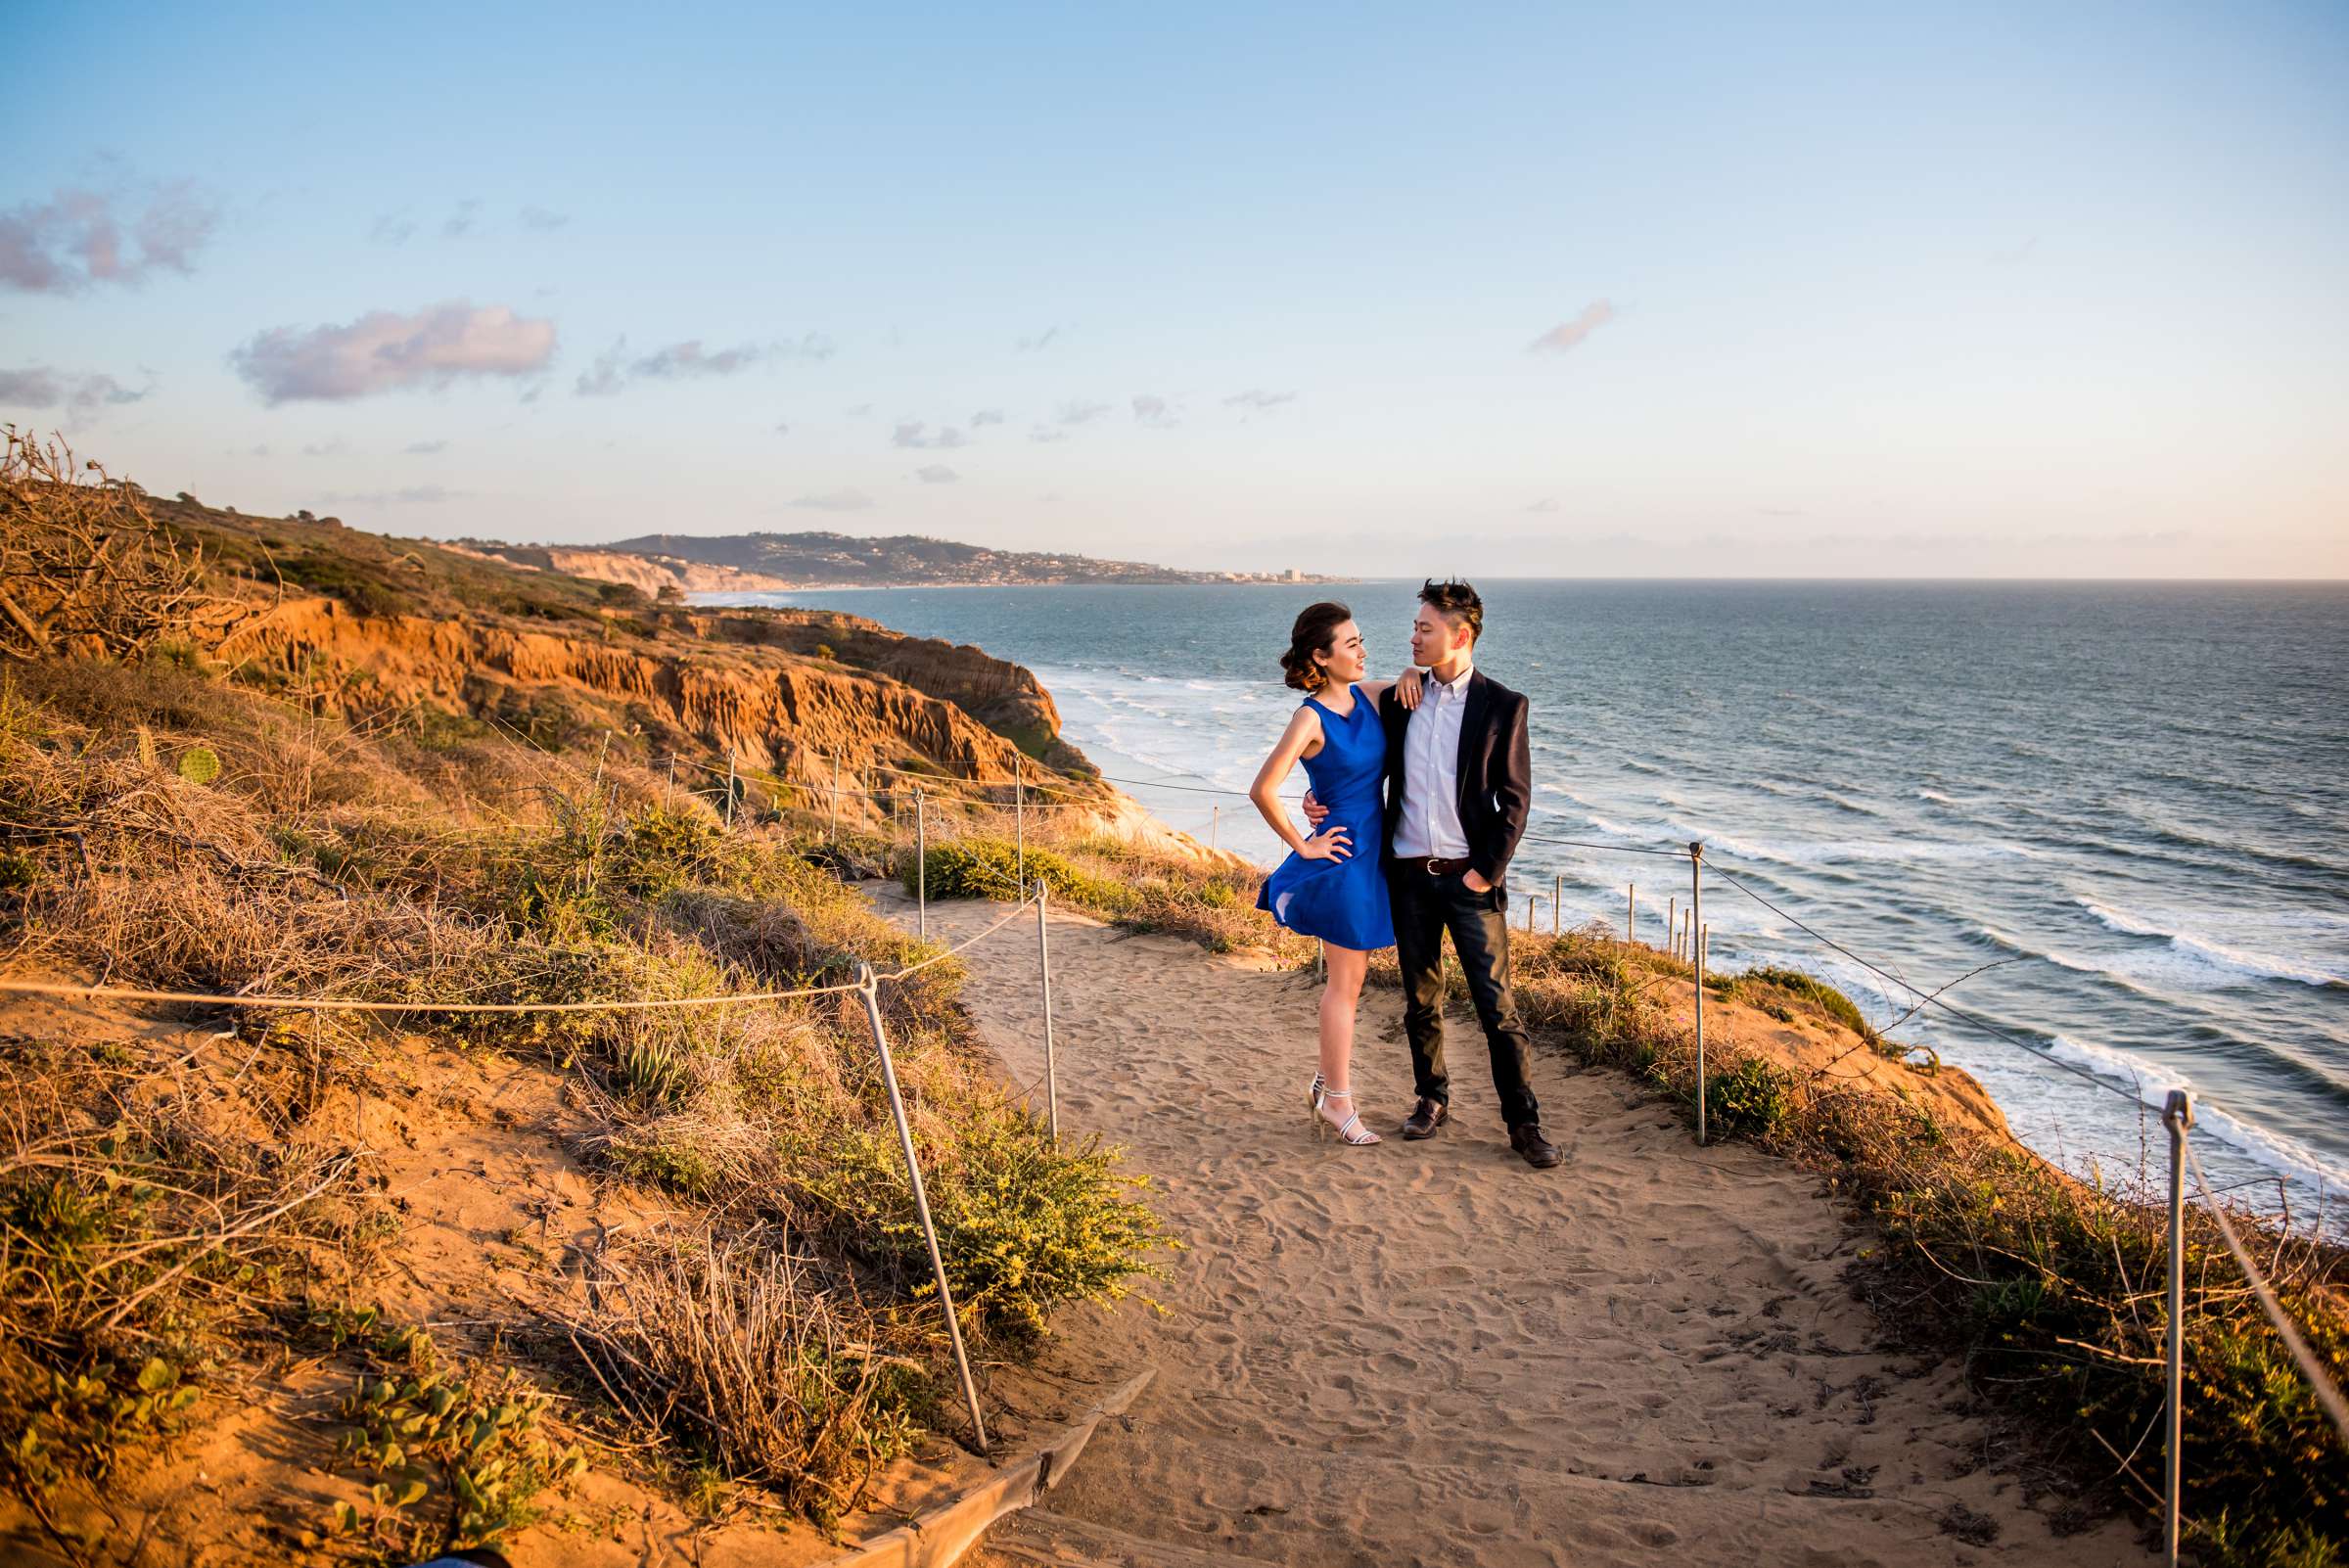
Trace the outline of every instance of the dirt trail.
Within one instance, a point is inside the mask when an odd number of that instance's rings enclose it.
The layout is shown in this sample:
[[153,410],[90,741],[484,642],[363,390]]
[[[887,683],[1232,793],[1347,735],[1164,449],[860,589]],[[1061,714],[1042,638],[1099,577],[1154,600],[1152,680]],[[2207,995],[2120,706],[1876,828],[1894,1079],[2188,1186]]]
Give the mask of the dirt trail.
[[[1310,977],[1263,972],[1170,938],[1136,938],[1056,911],[1051,938],[1063,1132],[1104,1134],[1156,1178],[1158,1210],[1188,1245],[1162,1289],[1163,1317],[1135,1305],[1068,1323],[1066,1355],[1090,1366],[1156,1364],[1159,1379],[1126,1418],[1103,1431],[1048,1507],[999,1529],[974,1562],[1161,1564],[1238,1559],[1279,1563],[1657,1564],[1685,1561],[1795,1564],[2132,1563],[2144,1557],[2122,1525],[2060,1539],[1997,1465],[2006,1455],[1953,1367],[1883,1353],[1873,1314],[1842,1282],[1865,1244],[1813,1176],[1744,1145],[1697,1148],[1668,1109],[1623,1078],[1539,1054],[1536,1086],[1567,1165],[1536,1174],[1508,1151],[1472,1024],[1451,1020],[1455,1119],[1434,1140],[1356,1150],[1313,1139],[1306,1114],[1316,989]],[[968,1000],[1012,1080],[1027,1084],[1043,1070],[1035,944],[1023,929],[971,949]],[[1408,1108],[1409,1073],[1391,992],[1366,997],[1357,1078],[1367,1119],[1386,1130]],[[999,915],[995,905],[934,905],[932,933],[958,940]],[[880,906],[909,921],[905,900],[884,888]]]

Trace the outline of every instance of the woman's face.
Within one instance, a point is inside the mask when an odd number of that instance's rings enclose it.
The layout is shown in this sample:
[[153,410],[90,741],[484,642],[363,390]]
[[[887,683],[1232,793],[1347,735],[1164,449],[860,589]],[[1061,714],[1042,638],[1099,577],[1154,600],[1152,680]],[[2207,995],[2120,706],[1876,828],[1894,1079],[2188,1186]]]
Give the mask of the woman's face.
[[1361,679],[1366,669],[1366,652],[1357,623],[1349,619],[1334,629],[1330,647],[1318,657],[1333,685],[1343,686]]

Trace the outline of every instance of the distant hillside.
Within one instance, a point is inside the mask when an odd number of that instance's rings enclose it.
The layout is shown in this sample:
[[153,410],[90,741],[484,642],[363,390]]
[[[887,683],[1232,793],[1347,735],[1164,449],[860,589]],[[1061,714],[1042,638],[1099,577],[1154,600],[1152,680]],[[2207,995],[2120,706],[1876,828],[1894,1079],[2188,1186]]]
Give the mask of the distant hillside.
[[[670,564],[686,563],[760,575],[795,586],[865,586],[923,583],[995,584],[1124,583],[1183,583],[1319,579],[1276,574],[1194,573],[1142,563],[1099,559],[1079,554],[1005,551],[913,535],[868,538],[820,531],[706,536],[656,534],[618,541],[597,548]],[[525,547],[484,546],[516,558]]]

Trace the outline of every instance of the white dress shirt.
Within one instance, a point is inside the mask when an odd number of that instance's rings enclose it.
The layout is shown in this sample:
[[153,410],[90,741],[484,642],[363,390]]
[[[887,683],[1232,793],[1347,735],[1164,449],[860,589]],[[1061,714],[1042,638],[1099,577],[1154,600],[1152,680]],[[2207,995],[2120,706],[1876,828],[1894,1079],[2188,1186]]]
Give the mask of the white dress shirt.
[[1471,667],[1465,665],[1451,683],[1426,676],[1421,702],[1408,718],[1405,746],[1405,783],[1402,811],[1393,842],[1393,853],[1400,857],[1466,858],[1471,852],[1458,813],[1458,754]]

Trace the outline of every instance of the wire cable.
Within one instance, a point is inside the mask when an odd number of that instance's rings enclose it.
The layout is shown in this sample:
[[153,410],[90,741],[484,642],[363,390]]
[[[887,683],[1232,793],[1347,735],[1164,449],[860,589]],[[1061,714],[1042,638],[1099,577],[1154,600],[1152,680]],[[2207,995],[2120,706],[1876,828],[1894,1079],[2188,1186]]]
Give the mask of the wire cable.
[[1935,1006],[1989,1034],[2031,1053],[2035,1058],[2061,1069],[2129,1103],[2142,1112],[2149,1108],[2142,1098],[2142,1080],[2138,1081],[2140,1093],[2133,1095],[2081,1067],[2061,1060],[2050,1051],[1941,999],[1938,992],[1928,992],[1902,978],[1883,969],[1813,928],[1715,864],[1714,874],[1759,903],[1877,977],[1918,997],[1921,1003]]
[[490,1003],[421,1000],[382,1000],[269,994],[224,994],[54,983],[0,980],[0,992],[63,998],[374,1013],[417,1012],[501,1015],[603,1011],[631,1011],[733,1005],[853,992],[859,988],[853,983],[779,991],[688,997],[554,1002]]
[[918,962],[887,974],[878,974],[873,977],[876,982],[899,982],[931,966],[962,952],[1005,926],[1037,901],[1039,895],[1032,894],[1005,915],[971,938]]

